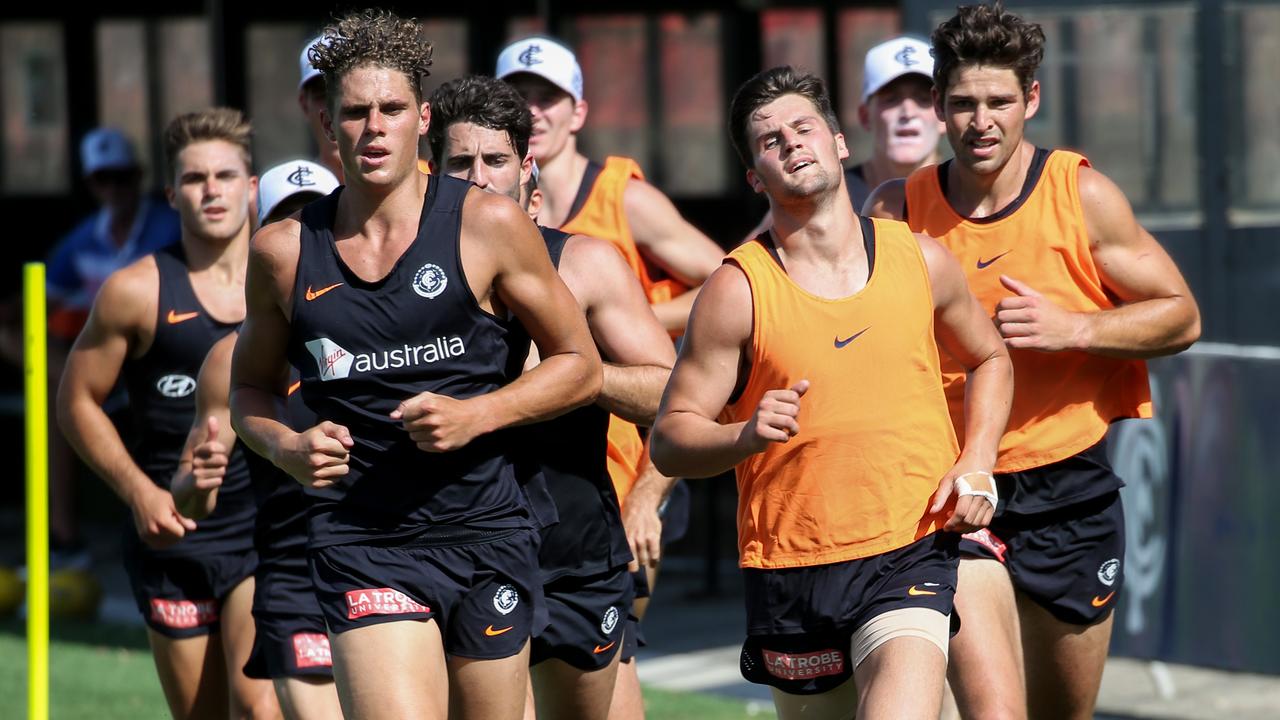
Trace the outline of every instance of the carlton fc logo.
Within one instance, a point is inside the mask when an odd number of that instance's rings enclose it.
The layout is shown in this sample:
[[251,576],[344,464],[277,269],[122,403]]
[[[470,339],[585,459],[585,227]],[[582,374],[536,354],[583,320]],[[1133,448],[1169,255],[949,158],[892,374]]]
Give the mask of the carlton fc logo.
[[430,299],[439,296],[447,286],[447,277],[442,268],[432,263],[428,263],[421,267],[414,276],[412,287],[415,292],[422,297]]
[[169,398],[182,398],[191,395],[196,387],[196,381],[188,376],[179,374],[165,375],[156,382],[156,390],[162,395]]

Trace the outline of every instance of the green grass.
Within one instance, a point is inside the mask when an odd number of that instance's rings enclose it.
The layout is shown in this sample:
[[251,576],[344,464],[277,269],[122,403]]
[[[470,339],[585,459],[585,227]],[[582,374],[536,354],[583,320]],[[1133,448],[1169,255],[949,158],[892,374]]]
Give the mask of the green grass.
[[[168,715],[143,628],[54,620],[50,653],[50,715],[52,720],[77,720],[83,718],[98,720],[164,720]],[[772,716],[772,707],[766,707],[760,715],[750,715],[745,702],[707,695],[663,691],[646,687],[644,691],[648,720],[724,720]],[[0,707],[6,708],[0,714],[8,719],[25,717],[26,679],[25,625],[15,620],[0,621]]]
[[[55,621],[50,652],[50,716],[52,720],[91,718],[98,720],[161,719],[169,717],[147,645],[144,631],[140,628]],[[16,621],[0,622],[0,696],[7,717],[25,717],[26,695],[26,656],[25,627]]]

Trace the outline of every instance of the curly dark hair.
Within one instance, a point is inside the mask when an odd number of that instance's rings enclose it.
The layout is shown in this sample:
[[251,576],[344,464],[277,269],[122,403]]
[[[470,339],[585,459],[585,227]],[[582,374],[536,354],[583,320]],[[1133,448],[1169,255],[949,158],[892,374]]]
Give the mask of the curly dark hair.
[[838,120],[823,81],[816,75],[796,70],[789,66],[779,66],[761,72],[749,79],[736,91],[730,106],[729,128],[732,145],[746,168],[752,168],[754,152],[746,135],[751,116],[760,108],[785,95],[792,94],[803,96],[812,103],[834,134],[840,132]]
[[1040,25],[1026,21],[1004,9],[1002,1],[998,0],[991,4],[959,6],[956,15],[938,26],[932,34],[931,41],[935,59],[934,80],[940,94],[945,97],[952,74],[958,68],[969,65],[979,65],[1010,69],[1015,72],[1025,96],[1029,93],[1036,71],[1044,56],[1045,36]]
[[432,116],[427,137],[432,156],[438,165],[443,161],[445,138],[448,128],[456,123],[464,122],[507,133],[519,159],[523,160],[527,153],[532,127],[531,114],[523,97],[508,83],[492,77],[473,75],[445,83],[433,92],[429,100]]
[[340,78],[353,69],[364,66],[373,66],[401,71],[408,77],[417,101],[422,102],[422,82],[428,75],[432,60],[432,45],[422,35],[422,28],[415,18],[402,18],[391,12],[380,9],[367,9],[347,14],[325,28],[320,42],[315,43],[308,52],[308,60],[323,75],[328,92],[328,102],[333,110]]
[[252,126],[240,110],[226,107],[214,107],[202,111],[183,114],[176,117],[166,126],[163,135],[164,153],[171,173],[176,169],[177,156],[186,147],[198,142],[220,140],[236,146],[240,149],[247,169],[252,167],[251,152]]

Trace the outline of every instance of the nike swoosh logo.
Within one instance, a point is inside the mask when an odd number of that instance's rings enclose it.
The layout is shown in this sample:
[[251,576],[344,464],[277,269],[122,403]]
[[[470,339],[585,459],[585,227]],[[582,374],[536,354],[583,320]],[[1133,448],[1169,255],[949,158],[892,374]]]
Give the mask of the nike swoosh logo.
[[837,335],[834,341],[835,348],[839,349],[844,347],[869,330],[869,326],[863,330],[858,332],[844,340],[840,340]]
[[614,641],[602,647],[597,645],[592,652],[595,654],[600,654],[607,651],[615,645],[616,641]]
[[309,284],[305,294],[305,298],[308,302],[312,301],[338,287],[342,286],[344,283],[340,282],[326,287],[314,292]]
[[938,594],[933,591],[921,590],[917,589],[917,587],[913,585],[913,586],[909,588],[908,593],[911,596],[932,596]]
[[1005,252],[995,256],[990,259],[985,261],[980,258],[977,261],[977,269],[984,269],[1012,251],[1005,251]]
[[170,324],[178,324],[196,317],[200,314],[197,312],[177,313],[175,310],[171,309],[168,313],[166,320]]
[[497,636],[501,635],[511,630],[514,626],[509,626],[505,628],[495,630],[491,624],[484,631],[485,635],[490,637]]
[[1113,591],[1103,598],[1094,597],[1091,601],[1092,606],[1096,608],[1103,606],[1109,602],[1115,594],[1115,591]]
[[301,387],[301,381],[297,381],[290,385],[287,392],[287,396],[291,396]]

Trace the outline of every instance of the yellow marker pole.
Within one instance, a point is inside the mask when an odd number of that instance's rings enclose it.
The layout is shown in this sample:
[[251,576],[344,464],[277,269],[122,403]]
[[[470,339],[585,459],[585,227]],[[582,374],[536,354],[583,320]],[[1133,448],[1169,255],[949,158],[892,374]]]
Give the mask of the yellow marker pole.
[[48,720],[49,703],[49,608],[48,481],[48,388],[45,268],[44,263],[29,263],[24,266],[24,355],[26,424],[26,470],[27,568],[28,720]]

